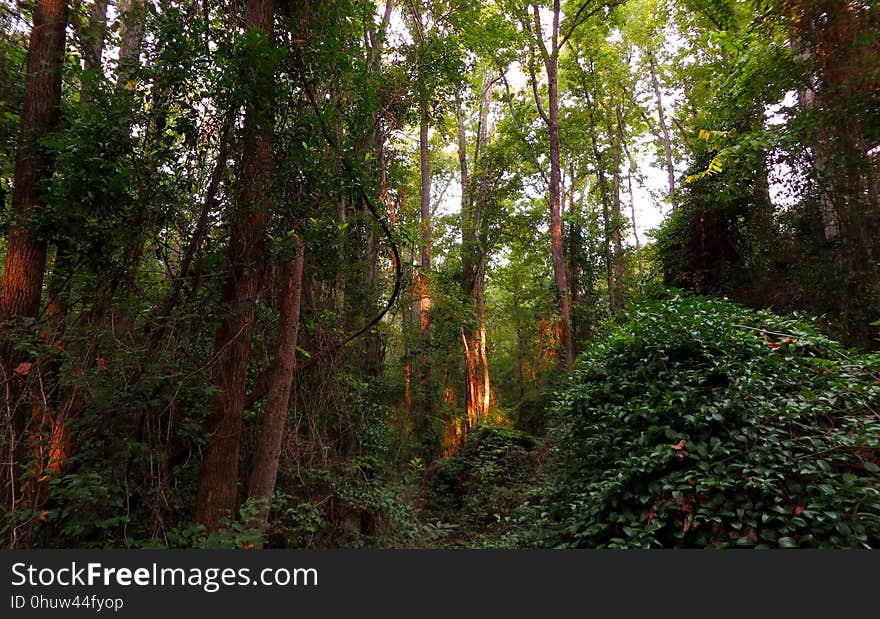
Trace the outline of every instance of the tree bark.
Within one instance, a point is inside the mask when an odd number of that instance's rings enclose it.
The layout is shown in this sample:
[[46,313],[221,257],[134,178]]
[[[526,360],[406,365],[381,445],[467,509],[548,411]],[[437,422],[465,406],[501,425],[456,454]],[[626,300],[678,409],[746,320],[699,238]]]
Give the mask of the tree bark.
[[[273,172],[273,133],[272,82],[257,83],[244,122],[245,142],[242,156],[240,177],[241,187],[231,225],[231,235],[227,251],[227,271],[222,303],[226,313],[215,335],[212,381],[217,393],[211,399],[212,417],[209,423],[210,439],[201,467],[197,500],[196,519],[210,531],[219,529],[223,518],[234,514],[236,504],[240,446],[248,364],[250,357],[255,308],[265,265],[264,246],[270,185]],[[248,0],[245,20],[250,28],[262,31],[269,40],[273,40],[274,0]]]
[[[367,226],[366,257],[364,273],[367,291],[367,301],[371,309],[375,307],[379,293],[379,244],[378,227],[374,222]],[[376,171],[378,177],[379,197],[389,211],[391,206],[387,189],[387,166],[385,154],[385,138],[379,113],[373,113],[373,131],[367,142],[367,151],[375,153]],[[368,45],[367,56],[367,65],[371,73],[378,76],[382,67],[382,51],[388,26],[390,22],[394,6],[394,0],[386,0],[382,20],[378,30],[369,30],[367,34]],[[381,375],[383,363],[383,349],[381,337],[378,329],[374,328],[365,338],[365,347],[364,364],[367,375],[373,377]],[[372,217],[366,204],[363,207],[365,221],[370,222]]]
[[419,386],[418,399],[419,406],[418,417],[418,436],[423,442],[427,456],[433,451],[433,441],[429,435],[430,419],[433,414],[433,401],[431,393],[431,382],[430,319],[431,299],[429,290],[428,275],[431,270],[432,235],[430,202],[431,190],[430,150],[428,137],[429,125],[428,101],[423,97],[420,106],[420,133],[419,141],[421,182],[420,191],[420,223],[419,270],[417,278],[419,317],[419,325],[421,336],[421,350],[418,377]]
[[612,152],[612,190],[610,204],[610,210],[612,225],[612,239],[614,251],[614,277],[615,293],[614,297],[616,305],[613,312],[617,312],[623,309],[625,299],[624,268],[624,255],[622,242],[621,221],[622,223],[620,192],[621,194],[621,150],[619,142],[619,137],[615,134],[611,108],[610,104],[606,109],[606,125],[609,144]]
[[632,182],[636,167],[634,159],[630,150],[625,136],[622,116],[618,107],[618,130],[620,134],[620,141],[628,162],[627,187],[627,192],[629,196],[632,229],[635,245],[639,277],[639,287],[641,291],[644,286],[644,271],[640,240],[638,232],[636,216],[635,199]]
[[426,334],[430,327],[430,320],[429,313],[431,302],[427,285],[427,275],[431,269],[432,238],[430,201],[431,197],[431,175],[429,142],[428,138],[429,126],[428,106],[427,101],[422,101],[421,106],[420,136],[419,140],[421,185],[420,186],[420,220],[421,238],[419,259],[420,271],[420,287],[419,291],[420,319],[421,333]]
[[[22,446],[28,422],[28,410],[18,402],[23,386],[23,377],[14,371],[23,359],[15,350],[5,331],[7,323],[20,324],[23,319],[36,319],[39,314],[47,252],[47,242],[32,235],[28,227],[28,218],[42,207],[40,185],[50,174],[50,160],[39,144],[41,139],[56,129],[60,118],[61,88],[68,6],[64,0],[39,0],[34,8],[27,63],[27,74],[14,172],[11,225],[8,237],[0,294],[0,322],[4,331],[0,337],[0,358],[2,362],[3,377],[7,384],[6,409],[11,416],[9,441],[14,456],[10,462],[8,498],[5,502],[8,511],[15,510],[21,472],[24,464]],[[13,529],[11,544],[16,542]]]
[[117,66],[117,86],[124,87],[131,78],[139,64],[141,48],[143,43],[145,15],[146,9],[145,0],[120,0],[119,4],[120,42],[119,58]]
[[[83,59],[83,69],[87,72],[93,72],[97,75],[102,75],[102,59],[106,33],[107,12],[108,2],[104,0],[95,0],[89,12],[88,21],[80,36]],[[83,83],[80,92],[80,102],[87,105],[92,98],[89,83]]]
[[560,36],[561,4],[560,0],[554,0],[552,10],[551,46],[549,51],[544,41],[539,10],[537,5],[531,5],[534,12],[526,17],[524,25],[530,32],[543,61],[548,85],[548,108],[546,113],[542,105],[534,72],[529,64],[532,81],[532,89],[538,111],[548,128],[550,168],[550,176],[548,185],[550,218],[551,251],[561,333],[559,361],[560,365],[567,373],[571,373],[573,366],[573,342],[571,324],[571,303],[565,267],[561,210],[561,174],[559,120],[558,67]]
[[549,190],[551,247],[552,260],[560,315],[562,347],[562,366],[566,372],[571,373],[573,366],[573,342],[571,330],[571,313],[570,296],[565,269],[561,207],[561,175],[559,119],[558,73],[560,0],[554,0],[553,9],[552,53],[545,63],[548,83],[548,125],[550,158],[550,186]]
[[256,524],[262,528],[267,523],[276,482],[292,384],[296,366],[296,353],[301,302],[304,243],[298,238],[294,255],[285,260],[281,274],[282,292],[273,367],[270,374],[265,410],[260,422],[251,474],[248,483],[248,499],[264,501],[259,507]]
[[[569,165],[568,215],[570,223],[568,239],[567,272],[572,308],[577,308],[581,298],[581,282],[579,268],[579,257],[583,241],[583,215],[581,206],[575,198],[575,190],[576,180],[574,163]],[[583,330],[576,313],[572,315],[572,337],[576,355],[578,351],[578,344],[583,334]]]
[[599,188],[603,219],[604,237],[603,243],[605,255],[606,276],[609,298],[609,313],[615,313],[618,305],[614,275],[614,259],[612,251],[612,232],[611,211],[609,191],[603,156],[598,144],[597,127],[595,117],[594,102],[585,83],[584,85],[584,95],[586,99],[590,129],[591,143],[596,166],[596,172]]
[[[457,111],[459,156],[462,200],[461,211],[462,245],[462,292],[470,299],[476,321],[474,329],[461,328],[465,366],[465,400],[467,419],[459,440],[463,440],[467,432],[487,418],[491,403],[491,388],[488,362],[485,302],[486,248],[484,216],[486,198],[484,188],[487,180],[479,175],[474,184],[469,170],[467,152],[467,142],[463,112],[460,107]],[[488,131],[488,116],[493,78],[487,74],[482,82],[473,161],[475,170],[479,170],[480,159],[486,146]]]

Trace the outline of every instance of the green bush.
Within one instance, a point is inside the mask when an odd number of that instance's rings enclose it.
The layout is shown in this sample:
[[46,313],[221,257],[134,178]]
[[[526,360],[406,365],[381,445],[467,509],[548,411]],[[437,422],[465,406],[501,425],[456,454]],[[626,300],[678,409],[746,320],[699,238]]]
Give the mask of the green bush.
[[749,310],[725,301],[696,298],[678,298],[634,307],[627,321],[581,356],[573,385],[562,393],[555,407],[553,486],[544,489],[539,518],[526,543],[555,547],[880,547],[880,356],[853,354],[802,321]]
[[440,459],[428,474],[425,496],[428,508],[449,522],[452,530],[457,530],[454,535],[446,537],[445,543],[452,546],[475,547],[507,545],[506,539],[521,527],[515,520],[516,510],[528,500],[528,494],[535,482],[541,450],[533,437],[520,431],[487,425],[478,427],[470,434],[464,447],[454,456]]
[[531,451],[535,446],[535,439],[526,433],[497,426],[484,425],[478,427],[469,434],[466,444],[457,455],[439,460],[429,479],[428,490],[428,500],[435,508],[460,509],[466,500],[484,500],[490,494],[504,487],[509,487],[523,481],[532,469],[530,465]]

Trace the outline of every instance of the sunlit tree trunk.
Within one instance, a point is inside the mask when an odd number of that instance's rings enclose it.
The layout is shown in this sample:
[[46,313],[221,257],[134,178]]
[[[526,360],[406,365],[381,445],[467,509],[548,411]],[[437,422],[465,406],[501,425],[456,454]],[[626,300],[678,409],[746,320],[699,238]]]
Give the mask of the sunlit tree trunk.
[[573,364],[573,341],[571,329],[571,300],[565,270],[561,208],[561,174],[560,151],[559,117],[558,73],[560,0],[554,0],[553,11],[552,51],[546,64],[546,69],[548,84],[548,125],[550,156],[550,217],[551,251],[559,308],[563,349],[562,354],[563,366],[566,371],[571,372]]
[[633,178],[636,168],[635,162],[626,139],[622,115],[620,109],[618,108],[617,118],[618,122],[618,128],[621,144],[627,159],[628,166],[627,181],[627,192],[629,197],[631,222],[632,230],[635,246],[639,278],[639,288],[643,290],[644,282],[644,270],[640,239],[638,232],[636,215],[635,198],[633,187]]
[[429,275],[431,271],[432,231],[430,202],[431,198],[431,178],[429,136],[429,117],[428,102],[424,97],[420,104],[420,119],[419,142],[421,184],[420,185],[420,224],[419,271],[417,277],[417,287],[419,303],[419,325],[421,336],[421,351],[419,363],[419,407],[418,416],[420,428],[419,432],[421,440],[429,440],[428,433],[429,421],[433,414],[433,401],[431,391],[431,323],[430,314],[432,301],[429,288]]
[[[475,328],[462,328],[463,349],[465,362],[465,400],[467,415],[466,432],[487,418],[491,402],[491,391],[487,352],[487,340],[485,298],[485,281],[487,261],[484,216],[486,198],[484,194],[485,179],[478,176],[473,183],[468,164],[466,135],[463,110],[457,109],[459,157],[462,199],[461,216],[462,238],[462,290],[465,296],[471,300],[475,318]],[[482,154],[486,147],[488,132],[488,114],[493,78],[488,74],[482,82],[474,153],[474,168],[478,168]]]
[[610,191],[605,167],[603,154],[599,147],[593,99],[585,84],[584,91],[588,112],[592,150],[595,161],[602,214],[604,233],[603,245],[605,256],[606,280],[609,297],[609,312],[615,313],[619,304],[616,293],[617,293],[614,274],[614,258],[612,248],[612,239],[613,229]]
[[[234,515],[237,494],[240,440],[242,429],[248,363],[250,358],[255,309],[265,264],[264,251],[265,232],[268,218],[268,196],[273,170],[273,129],[272,82],[268,81],[256,85],[246,112],[244,127],[245,141],[241,162],[239,195],[232,218],[229,244],[227,250],[227,274],[224,286],[222,308],[226,312],[215,335],[212,381],[217,391],[211,400],[212,414],[208,427],[210,437],[201,467],[197,500],[196,519],[210,530],[218,530],[224,517]],[[273,0],[248,0],[245,19],[249,28],[260,31],[271,41],[273,37],[274,5]]]
[[421,183],[420,188],[420,217],[421,239],[419,260],[421,281],[419,290],[420,326],[423,334],[427,335],[430,328],[430,318],[429,314],[431,302],[427,284],[427,276],[431,270],[432,235],[430,202],[431,198],[431,176],[429,143],[428,139],[429,127],[429,121],[427,103],[423,101],[421,111],[420,134],[419,142]]
[[145,0],[120,0],[118,8],[119,12],[120,43],[119,56],[117,67],[117,85],[124,87],[134,73],[139,64],[140,55],[143,42],[146,13]]
[[614,296],[615,302],[614,312],[618,312],[623,308],[625,300],[624,263],[625,256],[623,250],[621,224],[622,219],[621,210],[621,157],[620,138],[614,131],[612,119],[612,112],[609,105],[606,109],[606,123],[608,139],[612,154],[612,191],[610,197],[611,233],[613,248],[613,264],[615,292]]

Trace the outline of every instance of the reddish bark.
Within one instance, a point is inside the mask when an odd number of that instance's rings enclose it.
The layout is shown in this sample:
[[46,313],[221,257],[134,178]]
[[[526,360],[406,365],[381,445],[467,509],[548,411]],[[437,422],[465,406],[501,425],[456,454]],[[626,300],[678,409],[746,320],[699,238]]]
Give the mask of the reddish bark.
[[561,0],[554,0],[552,10],[551,46],[549,51],[544,41],[539,12],[537,5],[532,5],[534,12],[530,21],[527,25],[541,54],[547,78],[548,92],[548,103],[546,113],[537,90],[537,81],[532,74],[532,85],[539,112],[548,128],[550,168],[548,193],[549,199],[551,243],[551,254],[561,330],[561,347],[560,362],[565,371],[571,373],[573,365],[573,340],[571,324],[571,300],[566,273],[563,243],[563,232],[561,210],[561,173],[559,119],[558,69],[559,52],[562,44],[567,37],[561,37],[560,27],[561,11]]
[[[47,242],[31,234],[27,220],[42,207],[40,185],[50,174],[50,160],[39,144],[41,139],[56,129],[60,115],[62,75],[68,7],[64,0],[39,0],[34,8],[33,27],[30,37],[24,98],[20,124],[21,132],[15,161],[11,225],[8,237],[0,294],[0,323],[18,323],[23,319],[36,319],[39,314],[47,252]],[[26,456],[25,440],[30,412],[19,400],[23,389],[23,377],[13,372],[22,359],[3,332],[0,350],[4,378],[7,382],[7,410],[13,411],[9,431],[13,432],[9,439],[12,470],[5,505],[10,511],[15,509],[20,494],[19,481]],[[13,531],[12,544],[17,543]]]

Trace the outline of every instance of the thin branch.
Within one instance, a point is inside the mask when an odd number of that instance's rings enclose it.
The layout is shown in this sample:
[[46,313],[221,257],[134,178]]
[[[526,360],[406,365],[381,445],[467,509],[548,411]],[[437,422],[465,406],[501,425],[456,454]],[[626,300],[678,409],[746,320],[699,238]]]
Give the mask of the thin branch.
[[533,58],[530,58],[530,61],[526,65],[531,79],[530,81],[537,109],[544,122],[549,126],[550,124],[549,118],[543,106],[537,84],[536,72],[532,63]]
[[538,45],[542,55],[542,59],[545,64],[549,64],[551,60],[551,56],[547,49],[543,39],[543,31],[540,19],[539,10],[536,4],[532,4],[530,5],[534,12],[531,16],[531,23],[528,19],[524,23]]
[[562,48],[577,28],[606,7],[612,9],[623,4],[625,0],[618,0],[614,2],[603,3],[584,15],[583,12],[591,2],[585,2],[577,11],[571,21],[567,22],[570,24],[566,32],[563,33],[558,47]]

